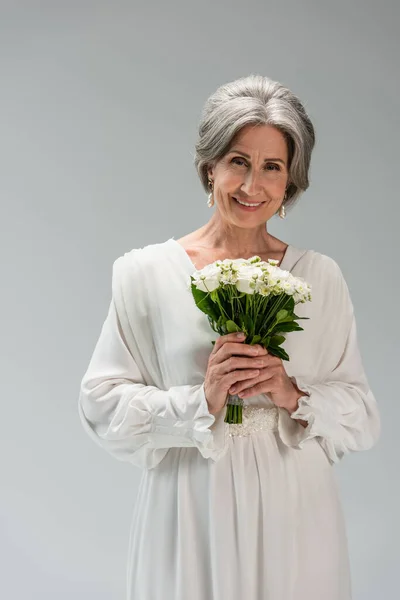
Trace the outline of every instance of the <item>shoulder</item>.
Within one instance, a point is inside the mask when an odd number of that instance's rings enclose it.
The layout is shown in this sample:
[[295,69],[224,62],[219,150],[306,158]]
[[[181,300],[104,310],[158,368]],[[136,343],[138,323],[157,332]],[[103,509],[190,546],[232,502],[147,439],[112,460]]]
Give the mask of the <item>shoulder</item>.
[[165,251],[165,246],[166,242],[161,242],[159,243],[154,243],[139,247],[132,248],[116,258],[113,263],[113,268],[118,269],[131,268],[135,266],[146,266],[153,263],[155,259],[162,257]]
[[112,275],[113,287],[124,285],[125,282],[142,281],[144,277],[149,278],[161,262],[165,254],[165,246],[166,242],[160,242],[146,245],[142,247],[136,247],[125,252],[114,260],[112,266]]
[[332,257],[312,249],[307,249],[297,264],[302,272],[306,272],[321,281],[332,282],[336,282],[343,279],[344,281],[344,276],[341,267],[337,261]]
[[338,306],[345,304],[352,310],[352,302],[348,285],[341,266],[333,257],[317,251],[309,249],[304,254],[297,264],[293,271],[293,275],[301,277],[311,286],[313,300],[320,301],[321,305],[334,304]]

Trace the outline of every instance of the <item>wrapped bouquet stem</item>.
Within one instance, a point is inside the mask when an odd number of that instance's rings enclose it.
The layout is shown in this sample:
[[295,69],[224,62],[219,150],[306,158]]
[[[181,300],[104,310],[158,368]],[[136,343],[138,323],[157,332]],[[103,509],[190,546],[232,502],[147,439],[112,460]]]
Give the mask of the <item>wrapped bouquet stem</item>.
[[[298,317],[294,311],[296,304],[311,301],[311,286],[301,278],[295,277],[289,272],[277,267],[278,261],[270,259],[265,263],[258,255],[248,259],[232,259],[218,260],[193,273],[190,278],[190,287],[197,307],[207,315],[211,328],[221,335],[242,331],[246,336],[245,342],[252,345],[258,344],[267,349],[269,353],[288,361],[289,357],[282,345],[288,332],[304,330],[296,321],[309,317]],[[239,396],[228,394],[225,423],[242,423],[242,411],[243,401]]]

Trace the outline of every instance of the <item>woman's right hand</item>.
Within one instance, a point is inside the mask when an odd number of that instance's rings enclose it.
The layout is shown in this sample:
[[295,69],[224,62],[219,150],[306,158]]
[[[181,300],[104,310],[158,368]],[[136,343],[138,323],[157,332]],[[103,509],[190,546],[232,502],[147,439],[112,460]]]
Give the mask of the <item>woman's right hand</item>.
[[228,391],[236,382],[256,377],[259,373],[260,369],[255,368],[255,362],[253,358],[267,353],[266,349],[259,345],[244,344],[245,336],[238,338],[236,332],[218,337],[215,342],[214,347],[209,357],[207,370],[205,378],[204,389],[210,413],[214,415],[218,414],[225,405],[228,397]]

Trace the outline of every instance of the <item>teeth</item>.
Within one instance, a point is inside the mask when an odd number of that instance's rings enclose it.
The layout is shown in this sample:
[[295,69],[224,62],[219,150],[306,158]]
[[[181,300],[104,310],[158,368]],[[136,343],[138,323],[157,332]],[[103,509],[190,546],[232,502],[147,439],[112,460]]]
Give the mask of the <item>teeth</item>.
[[243,202],[242,202],[235,198],[236,201],[241,204],[245,206],[253,207],[258,206],[263,203],[251,204],[250,204]]

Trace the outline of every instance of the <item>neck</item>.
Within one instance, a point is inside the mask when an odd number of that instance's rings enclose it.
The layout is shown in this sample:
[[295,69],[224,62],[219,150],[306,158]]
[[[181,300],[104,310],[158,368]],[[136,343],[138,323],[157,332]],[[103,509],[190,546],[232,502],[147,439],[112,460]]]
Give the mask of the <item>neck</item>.
[[276,238],[268,233],[265,223],[261,224],[254,228],[239,227],[225,223],[214,214],[210,221],[198,230],[197,229],[196,241],[198,245],[209,249],[225,251],[228,256],[243,256],[256,255],[273,249]]

